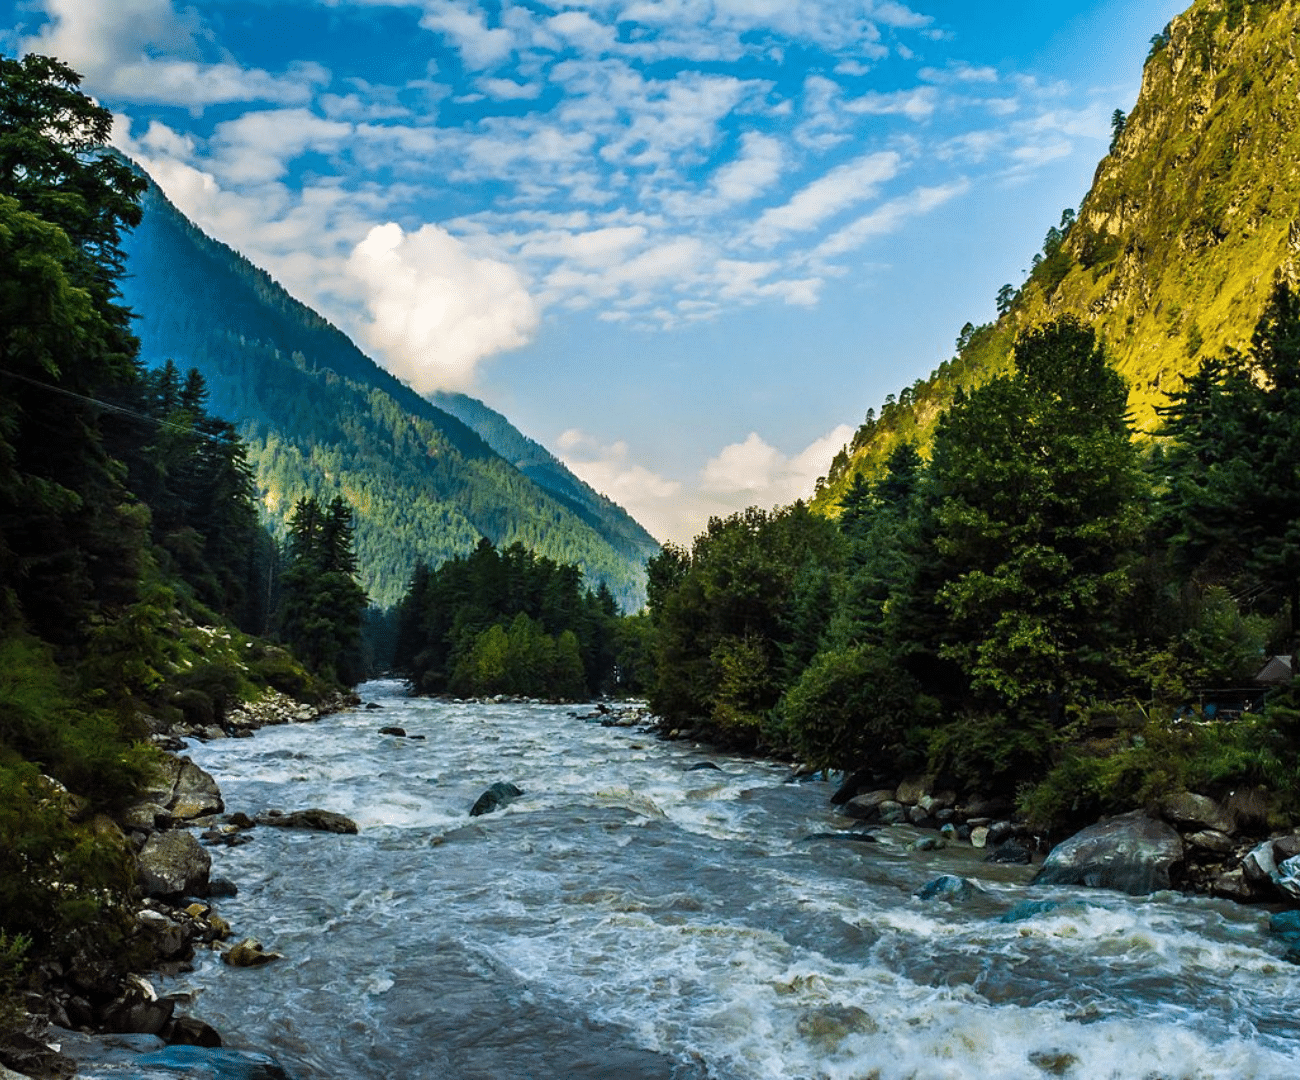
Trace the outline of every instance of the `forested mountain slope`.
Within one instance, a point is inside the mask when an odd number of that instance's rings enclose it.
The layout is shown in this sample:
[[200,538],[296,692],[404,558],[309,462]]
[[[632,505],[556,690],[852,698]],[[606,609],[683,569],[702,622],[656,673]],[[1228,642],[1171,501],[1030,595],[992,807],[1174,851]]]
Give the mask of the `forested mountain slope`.
[[644,559],[651,550],[612,503],[600,514],[564,493],[553,494],[504,458],[467,425],[417,394],[371,361],[343,334],[232,249],[204,235],[151,183],[143,199],[144,219],[125,242],[129,277],[123,287],[124,301],[136,311],[142,359],[152,366],[172,357],[181,368],[197,367],[209,384],[212,410],[234,421],[245,441],[266,517],[279,534],[299,497],[312,494],[324,501],[341,494],[356,510],[356,542],[362,577],[372,599],[386,605],[399,599],[418,560],[434,564],[470,551],[482,536],[501,547],[517,542],[543,555],[580,566],[591,586],[604,581],[624,607],[638,607],[644,595]]
[[429,397],[437,406],[463,422],[487,442],[492,449],[514,465],[540,487],[570,507],[577,515],[597,529],[619,549],[644,560],[656,553],[661,545],[622,508],[577,477],[557,458],[541,444],[519,432],[506,417],[475,398],[459,393],[436,392]]
[[872,415],[833,463],[814,505],[833,512],[857,472],[877,474],[892,448],[908,438],[928,446],[935,422],[958,387],[969,388],[1008,370],[1011,345],[1019,329],[1067,314],[1093,325],[1130,386],[1130,406],[1139,431],[1154,429],[1157,409],[1204,358],[1247,343],[1278,275],[1294,283],[1300,244],[1300,70],[1295,50],[1300,33],[1300,3],[1295,0],[1199,0],[1153,39],[1138,100],[1130,115],[1116,115],[1114,141],[1076,215],[1070,210],[1051,228],[1027,282],[1017,291],[1007,286],[1000,295],[997,323],[963,329],[954,358],[887,401],[879,417]]

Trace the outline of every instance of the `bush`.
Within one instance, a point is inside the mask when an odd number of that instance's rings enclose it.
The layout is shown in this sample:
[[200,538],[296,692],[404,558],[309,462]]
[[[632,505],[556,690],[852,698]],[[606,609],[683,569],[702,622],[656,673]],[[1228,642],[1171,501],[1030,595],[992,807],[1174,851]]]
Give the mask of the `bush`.
[[921,693],[919,684],[884,651],[870,646],[854,646],[820,652],[782,699],[781,711],[789,740],[809,763],[853,770],[869,765],[888,773],[904,773],[924,763],[928,728],[937,715],[937,703]]

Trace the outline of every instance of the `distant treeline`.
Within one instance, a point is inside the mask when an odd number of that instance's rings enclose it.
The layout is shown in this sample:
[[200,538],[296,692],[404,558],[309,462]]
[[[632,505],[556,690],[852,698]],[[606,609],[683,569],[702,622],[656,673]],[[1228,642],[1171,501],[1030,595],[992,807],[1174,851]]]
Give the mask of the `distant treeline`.
[[394,663],[409,675],[418,692],[473,696],[507,694],[568,700],[635,689],[640,667],[636,661],[643,619],[621,619],[612,593],[602,582],[594,591],[585,586],[579,567],[539,556],[516,543],[501,551],[484,538],[470,556],[449,560],[435,570],[423,565],[416,569],[409,592],[398,607]]

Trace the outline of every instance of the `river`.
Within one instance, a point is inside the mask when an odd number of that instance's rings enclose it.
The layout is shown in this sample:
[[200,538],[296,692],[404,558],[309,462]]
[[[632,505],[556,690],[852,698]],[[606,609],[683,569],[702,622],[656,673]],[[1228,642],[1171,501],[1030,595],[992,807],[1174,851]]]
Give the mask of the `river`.
[[[874,844],[807,838],[848,824],[832,812],[825,782],[788,783],[788,765],[727,756],[573,718],[572,707],[457,703],[407,698],[396,681],[361,686],[362,697],[381,706],[191,747],[190,756],[218,779],[230,812],[319,807],[347,814],[361,826],[355,837],[261,828],[246,846],[214,849],[214,874],[238,882],[239,896],[218,901],[219,913],[286,959],[258,969],[230,969],[203,953],[194,972],[159,988],[194,992],[192,1011],[224,1031],[228,1045],[271,1052],[300,1080],[605,1080],[925,1080],[1295,1078],[1300,1067],[1300,970],[1281,960],[1262,911],[1169,893],[1138,900],[1102,891],[1033,888],[1022,868],[987,869],[974,852],[909,852],[905,830]],[[977,877],[981,891],[964,903],[915,899],[916,888],[947,871]],[[489,783],[515,782],[526,794],[503,810],[471,820],[467,810]],[[1017,922],[999,921],[1019,901],[1051,898],[1063,905]],[[383,725],[398,725],[421,740],[379,734]]]

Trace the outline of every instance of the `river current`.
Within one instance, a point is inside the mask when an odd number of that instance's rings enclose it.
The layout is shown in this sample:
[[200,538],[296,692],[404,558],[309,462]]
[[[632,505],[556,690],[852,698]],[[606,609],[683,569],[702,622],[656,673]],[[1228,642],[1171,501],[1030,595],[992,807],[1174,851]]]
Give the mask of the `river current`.
[[[219,1028],[230,1045],[272,1052],[297,1080],[688,1080],[1042,1080],[1292,1079],[1300,1074],[1300,969],[1282,960],[1261,911],[1168,893],[1138,900],[1105,891],[1029,887],[1025,868],[987,868],[973,851],[914,852],[908,830],[883,830],[877,843],[809,837],[847,826],[829,807],[830,783],[789,781],[788,765],[731,757],[573,718],[571,706],[458,704],[406,697],[396,681],[361,686],[362,697],[381,706],[191,747],[190,756],[218,779],[230,812],[327,808],[359,822],[355,837],[259,827],[245,846],[214,849],[214,874],[237,882],[240,894],[217,904],[240,936],[254,936],[286,958],[262,969],[232,969],[204,953],[195,971],[159,989],[194,992],[190,1010]],[[966,902],[916,899],[915,890],[942,873],[965,874],[981,888]],[[471,819],[467,810],[497,780],[515,782],[526,794],[499,812]],[[1064,903],[1016,922],[1000,921],[1018,902],[1050,899]],[[383,725],[398,725],[421,740],[379,734]]]

